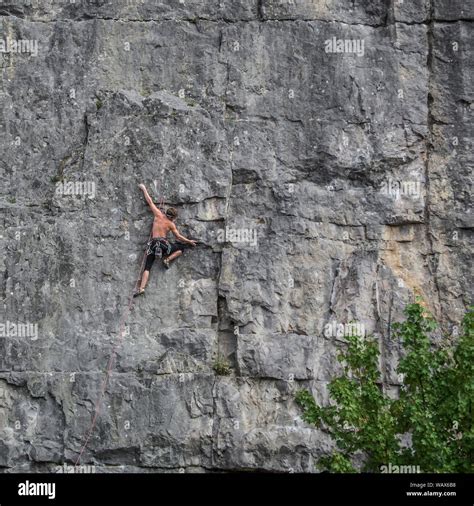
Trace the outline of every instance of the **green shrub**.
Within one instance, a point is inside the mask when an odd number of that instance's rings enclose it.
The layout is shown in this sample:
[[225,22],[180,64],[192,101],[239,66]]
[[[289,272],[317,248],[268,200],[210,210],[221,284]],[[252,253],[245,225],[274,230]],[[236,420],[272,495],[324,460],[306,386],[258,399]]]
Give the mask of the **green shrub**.
[[231,372],[231,368],[228,362],[222,359],[217,359],[213,366],[214,372],[218,375],[225,376],[230,374]]

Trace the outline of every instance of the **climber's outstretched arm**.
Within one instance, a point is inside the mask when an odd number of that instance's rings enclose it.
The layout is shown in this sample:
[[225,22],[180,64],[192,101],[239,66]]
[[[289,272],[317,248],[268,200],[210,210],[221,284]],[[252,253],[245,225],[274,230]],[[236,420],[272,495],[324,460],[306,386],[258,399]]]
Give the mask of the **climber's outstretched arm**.
[[177,229],[176,225],[172,224],[171,227],[171,232],[173,233],[177,240],[183,243],[189,244],[193,246],[196,246],[196,241],[188,239],[179,233],[178,229]]
[[147,202],[152,211],[155,216],[163,216],[163,213],[156,206],[148,193],[144,184],[140,184],[139,186],[142,191]]

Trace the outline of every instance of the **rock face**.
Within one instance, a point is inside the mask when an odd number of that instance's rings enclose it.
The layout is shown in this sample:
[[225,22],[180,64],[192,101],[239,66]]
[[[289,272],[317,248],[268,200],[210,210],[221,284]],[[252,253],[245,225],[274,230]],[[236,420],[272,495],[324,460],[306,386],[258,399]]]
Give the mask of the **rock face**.
[[[7,0],[0,3],[1,112],[2,320],[0,343],[0,468],[7,472],[51,470],[75,462],[86,440],[111,354],[114,358],[95,427],[80,460],[99,472],[138,470],[142,472],[253,470],[315,472],[314,460],[331,447],[327,435],[303,423],[293,397],[298,388],[310,388],[321,401],[327,400],[327,384],[338,372],[337,349],[344,345],[338,327],[355,321],[379,340],[382,356],[381,368],[387,388],[400,384],[395,369],[401,346],[390,337],[389,326],[415,294],[422,295],[447,334],[454,334],[469,300],[471,219],[469,215],[472,156],[473,4],[462,0],[174,0],[112,1]],[[205,244],[184,254],[167,272],[155,263],[146,296],[127,309],[153,219],[137,186],[144,181],[155,198],[179,209],[178,229]]]

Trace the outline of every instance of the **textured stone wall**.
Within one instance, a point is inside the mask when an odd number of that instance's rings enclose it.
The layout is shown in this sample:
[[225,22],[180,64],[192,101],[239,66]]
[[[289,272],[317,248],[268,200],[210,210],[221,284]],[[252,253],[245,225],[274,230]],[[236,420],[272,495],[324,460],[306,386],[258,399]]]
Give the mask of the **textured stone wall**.
[[[0,28],[5,52],[1,53],[0,121],[2,312],[3,334],[0,338],[0,469],[4,471],[48,471],[75,460],[84,443],[112,351],[117,353],[95,428],[80,462],[104,471],[195,472],[242,470],[314,472],[314,459],[331,447],[327,435],[303,423],[293,397],[298,388],[309,387],[321,401],[327,399],[327,383],[338,371],[336,353],[344,339],[327,332],[327,324],[358,322],[379,339],[382,355],[381,368],[386,387],[395,391],[400,380],[394,372],[401,345],[390,337],[389,327],[416,293],[422,295],[447,334],[454,334],[469,299],[472,220],[469,214],[472,159],[473,4],[462,0],[119,0],[109,1],[7,0],[0,3]],[[146,296],[133,304],[122,339],[119,327],[135,282],[152,220],[137,185],[141,182],[180,211],[178,226],[185,235],[201,239],[205,244],[185,253],[168,272],[155,264]],[[60,194],[61,183],[78,182],[76,195]],[[14,53],[8,41],[33,41]],[[216,374],[216,362],[227,362],[229,375]],[[339,40],[359,52],[335,52]],[[22,323],[37,331],[14,335]]]

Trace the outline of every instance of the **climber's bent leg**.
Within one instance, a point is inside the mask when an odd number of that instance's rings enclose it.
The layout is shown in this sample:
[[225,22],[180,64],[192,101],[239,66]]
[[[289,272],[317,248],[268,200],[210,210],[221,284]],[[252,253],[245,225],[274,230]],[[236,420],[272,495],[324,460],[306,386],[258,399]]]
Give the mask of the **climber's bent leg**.
[[164,264],[166,268],[169,268],[171,262],[180,256],[181,256],[185,248],[185,245],[181,243],[175,243],[173,244],[172,244],[170,253],[163,261]]
[[166,260],[169,262],[171,262],[183,254],[182,250],[178,250],[171,254]]

